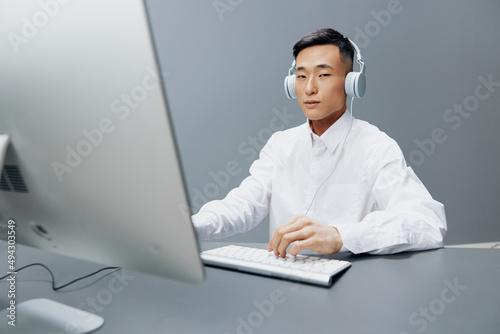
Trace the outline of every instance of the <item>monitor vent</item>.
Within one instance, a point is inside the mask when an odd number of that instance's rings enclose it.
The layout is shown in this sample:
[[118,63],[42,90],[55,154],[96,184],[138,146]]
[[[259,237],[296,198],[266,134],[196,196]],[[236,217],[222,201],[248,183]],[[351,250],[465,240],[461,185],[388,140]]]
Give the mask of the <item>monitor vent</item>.
[[10,165],[4,165],[3,171],[2,171],[0,179],[0,190],[9,191],[19,192],[24,193],[28,193],[28,189],[23,179],[18,166]]

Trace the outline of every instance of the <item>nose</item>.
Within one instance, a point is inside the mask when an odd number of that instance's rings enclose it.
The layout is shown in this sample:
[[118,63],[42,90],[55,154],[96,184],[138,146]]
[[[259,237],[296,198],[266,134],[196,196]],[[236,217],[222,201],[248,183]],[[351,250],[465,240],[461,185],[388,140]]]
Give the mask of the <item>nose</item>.
[[312,76],[308,79],[306,87],[306,91],[305,91],[307,95],[313,95],[317,93],[317,86],[315,81],[313,77]]

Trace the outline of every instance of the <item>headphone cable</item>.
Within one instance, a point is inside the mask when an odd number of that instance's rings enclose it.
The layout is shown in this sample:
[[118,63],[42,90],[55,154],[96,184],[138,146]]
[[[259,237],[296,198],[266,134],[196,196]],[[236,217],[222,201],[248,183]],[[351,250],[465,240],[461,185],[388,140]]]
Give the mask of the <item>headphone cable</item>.
[[352,128],[353,122],[353,109],[354,95],[351,100],[351,106],[350,110],[351,112],[351,120],[349,128],[344,138],[339,156],[333,169],[326,179],[322,182],[316,191],[313,197],[309,206],[304,215],[308,216],[307,215],[312,206],[317,195],[322,187],[333,174],[334,173],[341,158],[343,154],[345,143],[350,132]]
[[[97,274],[105,270],[114,270],[116,271],[122,269],[122,267],[105,267],[87,275],[80,277],[68,283],[61,285],[57,287],[55,285],[55,279],[53,274],[51,270],[45,265],[41,263],[34,263],[27,265],[20,268],[16,270],[15,275],[20,271],[27,268],[34,266],[41,266],[47,270],[51,276],[52,280],[51,282],[52,284],[52,290],[57,291],[66,287],[79,281]],[[7,274],[7,275],[0,277],[0,281],[8,277],[13,274]]]

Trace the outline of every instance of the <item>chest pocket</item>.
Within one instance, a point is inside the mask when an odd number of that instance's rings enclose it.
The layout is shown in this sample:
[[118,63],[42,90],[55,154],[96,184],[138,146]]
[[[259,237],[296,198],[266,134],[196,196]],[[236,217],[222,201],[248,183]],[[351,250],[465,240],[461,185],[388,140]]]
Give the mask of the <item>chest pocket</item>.
[[330,185],[317,196],[321,199],[315,204],[315,216],[320,217],[320,221],[328,224],[339,223],[350,223],[359,221],[360,209],[360,200],[359,185],[353,185],[345,184],[337,185]]

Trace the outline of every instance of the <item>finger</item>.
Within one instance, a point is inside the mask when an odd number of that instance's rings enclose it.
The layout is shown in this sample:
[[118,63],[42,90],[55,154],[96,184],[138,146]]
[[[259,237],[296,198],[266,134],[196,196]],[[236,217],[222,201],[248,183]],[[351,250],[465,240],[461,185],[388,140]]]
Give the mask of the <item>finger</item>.
[[270,252],[273,251],[273,247],[272,246],[275,234],[274,232],[270,239],[268,243],[267,250],[268,251]]
[[303,239],[296,242],[294,244],[289,250],[289,253],[290,255],[295,257],[301,251],[307,249],[311,250],[311,247],[315,246],[312,244],[314,243],[313,238],[306,238],[308,239]]
[[273,251],[273,249],[276,256],[280,255],[278,251],[279,246],[281,242],[283,236],[288,233],[298,230],[301,227],[296,225],[297,221],[302,217],[299,214],[291,219],[283,225],[276,229],[268,244],[268,251]]
[[268,247],[268,251],[274,251],[275,256],[278,256],[278,251],[277,253],[278,246],[281,240],[281,236],[282,237],[279,231],[277,230],[276,230],[270,240]]
[[290,255],[295,257],[302,249],[303,251],[302,245],[304,241],[305,240],[299,240],[294,243],[294,245],[290,248],[289,253]]
[[276,256],[280,256],[285,257],[286,255],[286,249],[288,248],[289,244],[297,240],[300,236],[300,232],[301,230],[299,226],[293,229],[289,228],[285,228],[281,229],[275,233],[275,238],[272,245]]
[[310,237],[310,231],[311,230],[302,228],[303,229],[289,233],[286,234],[282,237],[281,242],[278,247],[278,254],[283,257],[286,257],[286,251],[289,246],[292,242],[294,242],[306,239]]

